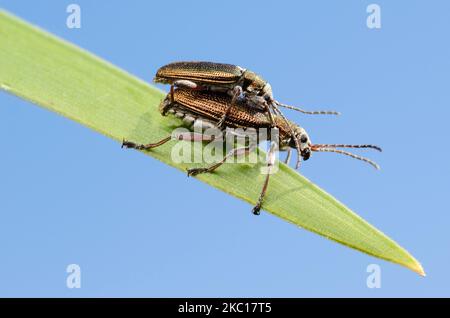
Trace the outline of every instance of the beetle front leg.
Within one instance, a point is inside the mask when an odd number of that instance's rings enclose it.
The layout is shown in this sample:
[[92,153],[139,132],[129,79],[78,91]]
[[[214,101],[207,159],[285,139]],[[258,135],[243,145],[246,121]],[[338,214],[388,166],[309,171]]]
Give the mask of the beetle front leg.
[[284,162],[285,164],[289,165],[290,160],[291,156],[291,148],[288,148],[287,151],[287,155]]
[[188,176],[194,176],[199,174],[204,173],[212,172],[226,162],[227,159],[233,157],[237,157],[245,155],[247,155],[253,151],[255,147],[253,146],[247,146],[245,147],[241,147],[235,148],[228,153],[222,160],[210,166],[202,168],[192,168],[187,170]]
[[235,86],[233,89],[232,98],[231,103],[228,104],[224,114],[222,116],[220,120],[218,121],[217,126],[220,129],[225,127],[226,118],[234,104],[235,104],[239,96],[241,96],[243,92],[243,90],[241,86]]

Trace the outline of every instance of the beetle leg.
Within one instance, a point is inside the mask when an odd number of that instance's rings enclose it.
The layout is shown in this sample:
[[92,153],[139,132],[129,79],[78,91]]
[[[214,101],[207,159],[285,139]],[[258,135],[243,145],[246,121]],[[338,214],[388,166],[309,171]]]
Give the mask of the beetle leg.
[[268,187],[269,178],[272,173],[272,169],[275,163],[276,142],[272,141],[270,149],[268,154],[268,158],[266,176],[260,195],[256,204],[252,210],[253,214],[258,215],[260,214],[260,210],[262,206],[263,200]]
[[197,89],[198,87],[198,85],[196,83],[189,80],[175,80],[172,85],[178,87],[190,89]]
[[[272,106],[274,110],[285,122],[288,126],[290,130],[291,136],[295,137],[295,133],[292,127],[292,126],[284,115],[278,108],[276,103],[272,103]],[[300,168],[301,156],[300,146],[297,138],[293,138],[294,140],[297,152],[297,156],[296,169]]]
[[236,102],[239,96],[241,96],[243,91],[241,86],[235,86],[233,89],[233,93],[231,103],[228,104],[225,112],[222,116],[220,120],[218,121],[217,126],[219,128],[224,128],[226,120],[226,118],[231,109]]
[[178,134],[174,137],[174,139],[179,140],[195,142],[211,141],[215,140],[217,136],[203,133],[187,132],[186,133],[182,133]]
[[155,143],[143,144],[137,144],[133,142],[123,139],[122,146],[120,147],[125,148],[131,148],[139,150],[155,148],[162,145],[171,140],[171,136],[169,136]]
[[275,127],[275,122],[271,111],[269,105],[265,100],[264,103],[265,110],[268,114],[272,129],[273,128]]
[[171,135],[155,143],[143,144],[137,144],[133,142],[128,141],[124,139],[122,143],[122,148],[131,148],[139,150],[146,150],[150,149],[155,148],[164,144],[172,139],[179,140],[198,142],[199,141],[213,141],[216,137],[213,135],[204,134],[191,132],[186,132],[188,133],[183,133],[177,134],[173,139]]
[[253,151],[255,147],[253,146],[246,146],[244,147],[239,147],[235,148],[225,155],[222,160],[218,162],[207,167],[201,168],[192,168],[187,170],[188,177],[189,176],[193,176],[197,175],[201,173],[206,173],[214,171],[216,169],[226,162],[227,159],[235,156],[238,157],[240,156],[247,155]]
[[291,148],[288,148],[287,153],[287,155],[284,162],[285,164],[289,164],[291,156]]
[[172,83],[170,88],[171,100],[172,104],[174,101],[174,86],[179,87],[191,89],[197,89],[198,87],[198,85],[196,83],[189,80],[177,80]]

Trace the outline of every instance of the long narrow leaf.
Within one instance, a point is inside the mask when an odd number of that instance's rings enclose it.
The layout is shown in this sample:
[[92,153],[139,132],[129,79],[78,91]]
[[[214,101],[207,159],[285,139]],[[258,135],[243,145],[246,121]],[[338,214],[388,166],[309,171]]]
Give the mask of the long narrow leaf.
[[[158,106],[164,95],[161,91],[81,49],[32,26],[0,10],[0,88],[67,117],[120,142],[125,138],[140,142],[159,139],[169,135],[174,127],[179,123],[177,119],[161,116],[158,111]],[[280,169],[271,179],[264,209],[294,224],[350,247],[382,259],[400,264],[424,276],[422,266],[403,248],[354,213],[331,196],[290,168],[280,164]],[[229,164],[222,167],[217,173],[200,175],[198,178],[206,183],[253,205],[257,200],[264,176],[259,173],[259,168],[244,164]],[[145,153],[185,172],[187,165],[173,163],[170,156],[171,148],[170,143]]]

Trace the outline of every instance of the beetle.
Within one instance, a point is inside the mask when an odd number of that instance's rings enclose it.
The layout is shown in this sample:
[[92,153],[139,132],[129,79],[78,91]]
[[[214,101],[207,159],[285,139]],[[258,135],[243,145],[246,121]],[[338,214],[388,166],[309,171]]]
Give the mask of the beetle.
[[[364,161],[379,169],[378,165],[371,160],[337,148],[369,148],[381,151],[380,147],[368,144],[360,145],[336,144],[313,144],[305,129],[281,116],[274,114],[272,118],[278,131],[278,140],[270,140],[269,134],[265,135],[270,142],[270,148],[268,155],[266,175],[261,192],[256,204],[252,210],[254,214],[259,214],[268,185],[270,174],[272,173],[275,162],[275,153],[278,147],[280,151],[288,151],[292,148],[296,149],[298,157],[305,161],[309,159],[313,152],[333,152],[349,156],[356,159]],[[232,102],[232,97],[225,93],[221,93],[181,88],[177,88],[162,101],[160,105],[161,115],[172,114],[181,119],[192,128],[199,125],[204,129],[216,126],[217,119],[221,118]],[[237,100],[237,102],[225,120],[225,126],[231,128],[240,128],[267,129],[272,127],[272,122],[267,113],[258,108],[249,108],[245,100]],[[247,155],[255,149],[248,145],[237,146],[229,152],[218,162],[206,167],[187,169],[188,176],[193,176],[202,173],[208,173],[212,172],[222,165],[229,158]],[[148,150],[162,145],[171,140],[173,136],[168,136],[156,143],[140,144],[123,139],[122,147],[143,150]],[[175,139],[195,142],[208,141],[213,141],[215,137],[207,134],[201,134],[191,132],[178,135]],[[290,157],[289,152],[285,162],[288,163]]]
[[268,108],[284,107],[302,112],[306,114],[330,114],[337,115],[340,113],[333,111],[308,111],[295,107],[280,103],[273,97],[271,85],[259,75],[254,72],[236,65],[202,61],[187,61],[183,62],[175,62],[165,65],[158,69],[154,79],[155,83],[171,84],[170,90],[173,102],[173,95],[174,87],[182,87],[192,89],[208,90],[226,92],[232,96],[232,101],[228,106],[226,111],[219,120],[218,125],[219,127],[223,126],[225,119],[236,100],[241,97],[246,99],[248,105],[268,111]]

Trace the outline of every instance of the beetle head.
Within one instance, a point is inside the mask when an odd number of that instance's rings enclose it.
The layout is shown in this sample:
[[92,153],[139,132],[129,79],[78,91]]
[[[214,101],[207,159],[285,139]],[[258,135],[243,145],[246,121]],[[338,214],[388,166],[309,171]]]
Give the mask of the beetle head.
[[302,158],[305,161],[309,159],[311,155],[311,142],[309,136],[305,130],[305,129],[297,125],[296,125],[292,128],[293,133],[290,137],[289,143],[289,147],[296,149],[298,153]]

